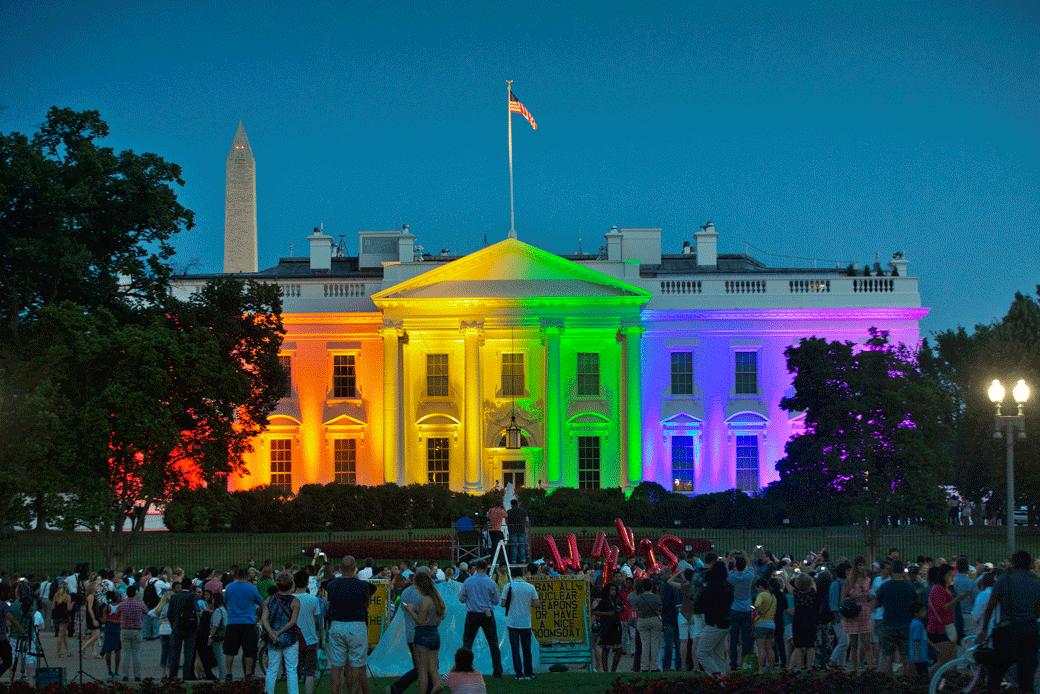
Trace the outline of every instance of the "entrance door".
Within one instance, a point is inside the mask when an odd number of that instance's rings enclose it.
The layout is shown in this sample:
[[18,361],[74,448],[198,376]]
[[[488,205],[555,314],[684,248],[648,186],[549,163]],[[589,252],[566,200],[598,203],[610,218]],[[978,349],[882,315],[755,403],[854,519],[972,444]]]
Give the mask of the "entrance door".
[[515,490],[525,486],[525,478],[526,462],[523,460],[503,460],[502,464],[503,474],[503,486],[513,483]]

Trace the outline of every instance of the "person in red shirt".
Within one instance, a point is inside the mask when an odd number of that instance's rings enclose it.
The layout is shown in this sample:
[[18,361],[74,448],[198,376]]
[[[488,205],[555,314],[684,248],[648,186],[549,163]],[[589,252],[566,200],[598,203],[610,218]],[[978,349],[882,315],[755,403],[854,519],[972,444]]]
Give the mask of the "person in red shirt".
[[502,524],[506,517],[506,509],[502,506],[495,506],[487,510],[488,531],[492,555],[499,544],[504,538],[502,530]]

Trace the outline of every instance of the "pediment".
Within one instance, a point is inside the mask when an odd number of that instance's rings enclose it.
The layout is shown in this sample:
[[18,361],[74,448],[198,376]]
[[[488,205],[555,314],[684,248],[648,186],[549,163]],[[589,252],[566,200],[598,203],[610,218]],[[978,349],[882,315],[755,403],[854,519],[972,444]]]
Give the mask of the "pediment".
[[521,302],[526,299],[560,299],[571,297],[629,304],[644,304],[651,296],[650,292],[515,239],[507,239],[377,293],[371,298],[381,308],[388,303],[440,301],[450,299],[484,299]]
[[681,427],[694,428],[702,426],[704,421],[685,412],[681,412],[662,421],[662,425],[666,427]]
[[367,424],[367,415],[365,407],[363,403],[352,401],[326,401],[323,413],[322,421],[327,424],[342,419],[341,424],[358,424],[362,425]]

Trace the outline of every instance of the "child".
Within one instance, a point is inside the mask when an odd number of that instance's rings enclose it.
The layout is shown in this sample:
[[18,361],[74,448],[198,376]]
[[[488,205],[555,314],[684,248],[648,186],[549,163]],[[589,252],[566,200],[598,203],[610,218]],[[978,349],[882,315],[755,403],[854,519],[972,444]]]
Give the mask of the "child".
[[457,650],[455,657],[455,665],[447,674],[441,675],[440,685],[433,690],[433,694],[439,694],[442,688],[447,687],[454,694],[487,694],[482,674],[473,668],[473,652],[463,646]]
[[910,643],[909,662],[913,664],[919,676],[927,678],[929,669],[928,660],[928,643],[925,630],[925,621],[927,617],[927,607],[920,602],[914,602],[911,607],[914,617],[910,626],[909,639]]

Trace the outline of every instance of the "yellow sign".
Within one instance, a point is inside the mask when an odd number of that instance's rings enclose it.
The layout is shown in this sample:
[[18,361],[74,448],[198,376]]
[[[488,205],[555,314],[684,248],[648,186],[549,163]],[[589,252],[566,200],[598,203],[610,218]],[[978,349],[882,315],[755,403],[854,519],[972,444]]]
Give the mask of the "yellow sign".
[[384,618],[387,614],[389,598],[389,581],[382,579],[368,582],[377,589],[372,595],[368,610],[369,645],[377,645],[382,633]]
[[583,577],[571,577],[542,577],[526,579],[536,588],[541,604],[538,608],[532,608],[532,628],[533,634],[540,644],[559,642],[584,642],[586,638],[584,609],[588,600],[587,585]]

